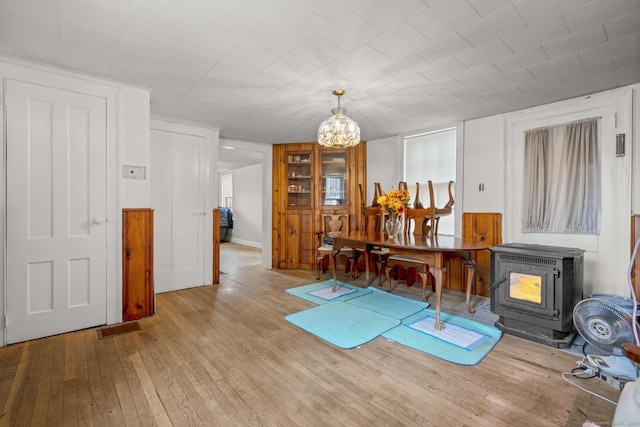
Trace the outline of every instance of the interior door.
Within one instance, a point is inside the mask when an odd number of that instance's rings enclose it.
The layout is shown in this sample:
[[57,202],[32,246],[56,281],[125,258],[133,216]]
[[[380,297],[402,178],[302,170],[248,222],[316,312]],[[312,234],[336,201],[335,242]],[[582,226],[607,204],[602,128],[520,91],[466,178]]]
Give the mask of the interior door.
[[7,145],[6,149],[7,251],[6,271],[7,307],[7,343],[13,343],[99,325],[106,323],[106,195],[106,99],[43,86],[7,80]]
[[154,284],[156,292],[163,292],[204,285],[205,281],[204,268],[205,221],[207,214],[204,208],[205,204],[204,137],[151,129],[151,168],[153,176],[151,187],[151,204],[155,211],[154,264]]

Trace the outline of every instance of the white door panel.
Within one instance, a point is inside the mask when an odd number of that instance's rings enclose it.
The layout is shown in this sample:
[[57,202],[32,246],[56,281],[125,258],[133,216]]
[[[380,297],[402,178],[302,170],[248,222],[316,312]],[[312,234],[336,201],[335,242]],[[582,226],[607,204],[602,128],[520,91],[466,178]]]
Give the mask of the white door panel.
[[7,344],[94,326],[106,323],[106,222],[93,220],[106,217],[106,99],[8,80],[7,88]]
[[157,130],[151,130],[151,165],[153,176],[151,191],[152,206],[155,212],[154,281],[156,292],[162,292],[204,285],[204,222],[207,217],[204,208],[204,138],[196,136]]

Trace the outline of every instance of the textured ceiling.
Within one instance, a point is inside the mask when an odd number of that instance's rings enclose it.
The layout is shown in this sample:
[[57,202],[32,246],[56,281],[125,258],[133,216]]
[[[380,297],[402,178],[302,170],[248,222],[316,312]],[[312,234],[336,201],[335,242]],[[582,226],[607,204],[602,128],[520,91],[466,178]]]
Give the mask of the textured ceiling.
[[221,137],[271,143],[314,140],[318,124],[328,117],[337,100],[330,92],[339,87],[347,90],[341,104],[360,125],[363,139],[370,140],[530,107],[640,82],[640,0],[165,0],[0,0],[0,53],[151,88],[151,114],[203,123],[220,128]]

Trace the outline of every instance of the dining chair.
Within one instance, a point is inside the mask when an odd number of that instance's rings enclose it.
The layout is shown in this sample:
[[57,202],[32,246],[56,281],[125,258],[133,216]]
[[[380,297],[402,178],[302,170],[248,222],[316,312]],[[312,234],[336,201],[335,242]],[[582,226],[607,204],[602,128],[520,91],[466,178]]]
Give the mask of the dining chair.
[[[317,256],[316,261],[318,271],[317,278],[318,280],[324,271],[325,258],[330,257],[333,247],[332,240],[329,233],[349,233],[350,227],[350,214],[321,214],[322,230],[316,233],[318,240]],[[354,261],[355,249],[348,247],[342,247],[337,257],[342,257],[345,261],[345,271],[350,273],[349,274],[352,279],[358,278],[357,267]]]
[[[368,234],[383,233],[384,229],[384,218],[383,211],[380,205],[377,204],[377,199],[382,193],[380,183],[374,183],[375,193],[378,197],[374,197],[376,204],[371,206],[366,206],[362,184],[359,185],[362,215],[359,231],[364,232]],[[379,274],[382,260],[382,258],[388,254],[388,250],[384,248],[373,248],[369,253],[372,257],[373,264],[375,267],[375,274],[379,276],[379,281],[380,283],[380,278]],[[360,256],[367,256],[367,251],[356,249],[355,259],[357,260]]]
[[432,181],[427,181],[429,204],[426,209],[420,199],[420,183],[416,183],[416,197],[409,212],[413,220],[414,226],[418,234],[423,235],[437,235],[439,223],[441,217],[451,215],[453,212],[454,199],[453,194],[453,189],[454,181],[449,181],[448,183],[436,184],[440,187],[446,185],[448,196],[448,200],[440,207],[437,206],[436,194],[441,192],[435,190],[434,185]]
[[[435,237],[438,232],[438,224],[441,216],[452,214],[452,207],[454,203],[452,189],[453,181],[448,182],[449,200],[442,208],[435,207],[435,198],[433,184],[430,179],[427,183],[429,198],[429,206],[426,208],[407,208],[404,215],[403,228],[404,238],[408,238],[409,234],[413,234],[414,238],[428,238]],[[428,265],[423,261],[409,256],[392,254],[383,258],[382,261],[379,284],[381,285],[381,277],[386,275],[388,282],[388,289],[391,290],[391,280],[390,273],[393,268],[404,268],[407,272],[407,286],[411,285],[409,273],[409,269],[414,268],[422,283],[422,297],[426,302],[426,288],[428,283],[429,269]],[[418,189],[413,205],[423,206],[419,198],[419,191]],[[419,190],[419,182],[415,185]]]

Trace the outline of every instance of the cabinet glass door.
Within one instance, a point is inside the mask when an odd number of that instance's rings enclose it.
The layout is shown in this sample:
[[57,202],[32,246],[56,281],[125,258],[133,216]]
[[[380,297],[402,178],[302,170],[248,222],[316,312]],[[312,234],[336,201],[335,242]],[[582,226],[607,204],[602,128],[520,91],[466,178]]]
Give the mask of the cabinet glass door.
[[312,157],[310,152],[303,152],[299,153],[287,153],[287,204],[291,207],[296,207],[307,208],[311,207],[312,193]]
[[321,153],[321,202],[322,206],[331,207],[346,207],[346,151],[331,151]]

